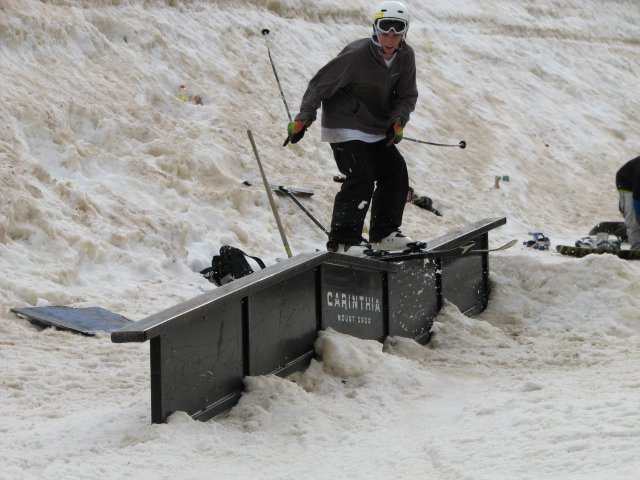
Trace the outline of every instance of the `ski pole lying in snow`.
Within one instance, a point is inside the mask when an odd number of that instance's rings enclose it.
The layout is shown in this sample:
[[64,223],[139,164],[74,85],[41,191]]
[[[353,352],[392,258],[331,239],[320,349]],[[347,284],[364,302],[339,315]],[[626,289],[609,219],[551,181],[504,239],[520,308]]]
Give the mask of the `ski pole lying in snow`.
[[[316,225],[328,236],[330,236],[330,232],[308,211],[289,189],[285,186],[280,186],[278,190],[288,195],[300,208],[314,223]],[[361,240],[368,243],[368,240],[361,236]]]
[[285,186],[279,186],[279,190],[289,196],[294,202],[325,234],[329,235],[329,231],[309,212],[296,197],[291,190],[290,190]]
[[[287,195],[314,223],[317,226],[326,234],[329,235],[329,232],[298,199],[296,195],[305,196],[313,195],[313,190],[304,189],[297,187],[289,187],[284,185],[270,184],[271,190]],[[243,184],[250,186],[255,182],[244,180]]]
[[257,149],[251,130],[247,130],[247,134],[251,143],[254,154],[257,161],[264,185],[278,228],[288,258],[292,258],[292,253],[287,240],[271,191],[271,190],[262,166]]
[[[302,204],[296,197],[292,191],[287,187],[282,185],[278,187],[278,191],[284,193],[292,199],[296,204],[313,222],[317,226],[328,236],[330,236],[330,232],[313,216],[309,210],[305,208]],[[368,243],[368,240],[361,236],[361,240]]]
[[463,139],[457,144],[446,144],[430,142],[407,137],[403,137],[404,140],[406,140],[418,143],[436,146],[449,147],[458,147],[462,149],[466,148],[466,143]]

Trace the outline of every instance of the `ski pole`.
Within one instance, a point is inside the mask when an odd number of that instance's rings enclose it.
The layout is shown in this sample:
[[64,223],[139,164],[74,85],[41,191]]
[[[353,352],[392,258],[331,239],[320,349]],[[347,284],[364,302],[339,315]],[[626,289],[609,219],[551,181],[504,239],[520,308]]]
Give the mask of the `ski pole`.
[[276,69],[275,65],[272,58],[269,46],[269,41],[268,36],[270,32],[269,29],[265,28],[261,32],[265,39],[267,47],[269,59],[271,64],[276,81],[284,104],[289,121],[291,123],[292,119],[287,102],[286,101],[285,97]]
[[408,137],[403,137],[404,140],[406,140],[418,143],[436,146],[449,147],[458,147],[462,149],[466,148],[466,143],[463,139],[457,144],[447,144],[437,143],[426,141],[416,139]]
[[285,186],[279,186],[278,190],[289,196],[296,204],[325,234],[329,235],[329,231],[309,212],[289,189]]
[[[330,236],[330,232],[305,208],[299,201],[291,191],[285,186],[279,186],[278,190],[288,195],[302,210],[327,236]],[[361,236],[361,240],[368,243],[367,239]]]
[[287,240],[271,191],[271,190],[262,166],[257,149],[251,130],[247,130],[247,134],[251,143],[254,154],[257,161],[264,185],[276,222],[288,258],[292,258],[292,253]]
[[[283,101],[288,118],[290,124],[292,121],[292,117],[290,113],[288,105],[286,101],[285,97],[276,69],[275,65],[272,58],[269,46],[269,42],[268,35],[270,33],[269,29],[264,28],[261,32],[265,39],[267,47],[269,57],[273,72],[280,92],[281,97]],[[289,143],[289,138],[288,135],[283,144],[283,147]]]

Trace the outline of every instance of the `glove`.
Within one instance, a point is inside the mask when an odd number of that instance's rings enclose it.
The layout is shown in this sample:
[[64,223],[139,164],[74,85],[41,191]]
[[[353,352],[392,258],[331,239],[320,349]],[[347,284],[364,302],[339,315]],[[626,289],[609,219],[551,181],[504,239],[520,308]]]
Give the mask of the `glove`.
[[283,145],[286,146],[289,142],[294,144],[301,140],[305,134],[306,130],[313,122],[312,120],[296,120],[289,122],[287,128],[288,136]]
[[390,146],[394,144],[398,144],[403,138],[403,132],[404,122],[401,116],[395,115],[392,119],[392,123],[388,128],[386,134],[386,145]]
[[636,220],[639,225],[640,225],[640,200],[635,200],[634,198],[633,202],[633,206],[635,211]]

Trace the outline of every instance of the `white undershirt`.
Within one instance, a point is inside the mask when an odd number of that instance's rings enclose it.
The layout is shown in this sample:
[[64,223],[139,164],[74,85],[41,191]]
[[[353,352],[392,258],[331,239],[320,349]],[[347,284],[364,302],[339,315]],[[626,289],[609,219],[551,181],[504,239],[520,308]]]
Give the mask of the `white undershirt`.
[[358,140],[367,143],[374,143],[386,138],[386,135],[369,134],[356,129],[336,128],[328,128],[322,127],[321,132],[321,141],[331,143],[340,143],[354,140]]

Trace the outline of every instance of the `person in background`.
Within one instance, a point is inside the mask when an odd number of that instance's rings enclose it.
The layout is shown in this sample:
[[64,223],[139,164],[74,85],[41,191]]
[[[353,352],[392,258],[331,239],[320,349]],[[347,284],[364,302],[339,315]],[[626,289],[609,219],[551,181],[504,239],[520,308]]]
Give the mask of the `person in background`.
[[[297,143],[315,119],[317,110],[322,104],[321,140],[330,144],[339,171],[345,176],[345,180],[335,198],[327,250],[361,257],[371,247],[387,250],[401,250],[422,245],[402,233],[400,229],[409,187],[407,168],[403,157],[395,146],[403,138],[403,129],[415,107],[418,96],[414,50],[405,42],[410,20],[408,10],[400,1],[385,1],[378,6],[373,15],[373,33],[371,37],[357,40],[349,44],[333,59],[320,69],[310,81],[302,100],[299,113],[287,128],[288,137],[286,142]],[[370,205],[371,209],[369,236],[370,245],[362,236],[364,222]]]
[[627,230],[628,240],[631,246],[631,250],[640,250],[640,155],[624,164],[617,172],[616,177],[616,186],[619,192],[619,208],[624,217]]

